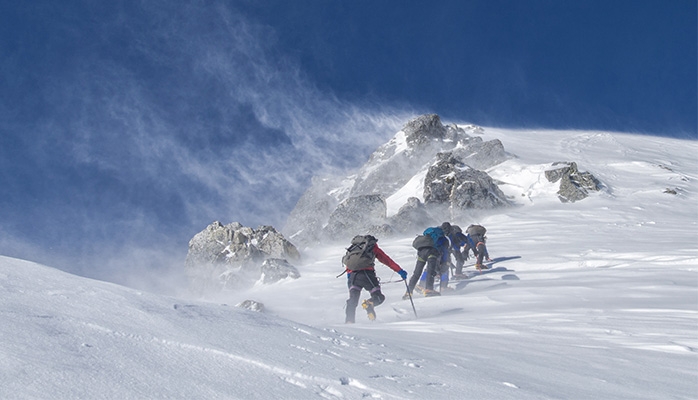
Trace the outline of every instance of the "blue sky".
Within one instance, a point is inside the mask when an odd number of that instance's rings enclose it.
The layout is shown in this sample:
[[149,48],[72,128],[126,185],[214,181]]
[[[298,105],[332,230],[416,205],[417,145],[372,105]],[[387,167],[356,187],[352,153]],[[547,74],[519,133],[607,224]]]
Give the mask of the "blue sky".
[[118,279],[121,270],[180,268],[189,238],[213,221],[282,227],[286,216],[315,173],[357,167],[412,116],[435,111],[446,121],[516,128],[598,129],[696,138],[697,1],[441,1],[428,3],[412,1],[155,1],[0,2],[0,188],[0,254],[39,261],[85,275]]

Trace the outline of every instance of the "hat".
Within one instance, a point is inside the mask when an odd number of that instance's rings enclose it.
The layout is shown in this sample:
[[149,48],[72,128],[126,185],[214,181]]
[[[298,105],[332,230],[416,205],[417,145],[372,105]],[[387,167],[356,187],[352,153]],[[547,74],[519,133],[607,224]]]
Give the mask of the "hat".
[[444,232],[447,235],[451,233],[451,224],[448,222],[443,222],[440,227]]

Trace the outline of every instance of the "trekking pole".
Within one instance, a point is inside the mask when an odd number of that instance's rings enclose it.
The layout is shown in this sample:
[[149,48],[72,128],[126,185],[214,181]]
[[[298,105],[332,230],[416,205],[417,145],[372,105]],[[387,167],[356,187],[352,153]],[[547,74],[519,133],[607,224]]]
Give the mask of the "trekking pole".
[[405,283],[407,289],[407,293],[409,297],[413,310],[416,320],[418,317],[416,311],[415,305],[414,305],[410,289],[409,288],[407,281],[403,279],[403,280]]

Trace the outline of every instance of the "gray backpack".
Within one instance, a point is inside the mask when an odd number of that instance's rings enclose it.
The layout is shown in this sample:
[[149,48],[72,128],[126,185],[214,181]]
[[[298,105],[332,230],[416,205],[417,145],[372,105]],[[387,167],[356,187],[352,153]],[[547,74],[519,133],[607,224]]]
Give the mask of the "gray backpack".
[[420,235],[414,238],[412,245],[415,249],[419,250],[426,247],[434,247],[434,242],[430,235]]
[[466,233],[471,235],[477,235],[484,236],[486,233],[486,228],[480,225],[473,225],[475,224],[471,225],[467,228]]
[[347,270],[354,271],[372,268],[374,266],[375,256],[373,249],[378,239],[370,235],[357,235],[352,239],[351,244],[342,259],[343,264]]
[[466,233],[477,243],[485,240],[486,228],[480,225],[473,225],[475,224],[471,225],[466,229]]

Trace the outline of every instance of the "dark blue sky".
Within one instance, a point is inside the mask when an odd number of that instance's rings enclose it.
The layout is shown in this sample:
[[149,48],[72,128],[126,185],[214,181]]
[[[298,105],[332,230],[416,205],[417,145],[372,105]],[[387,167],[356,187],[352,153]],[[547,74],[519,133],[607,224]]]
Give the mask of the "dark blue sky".
[[0,254],[44,262],[80,274],[129,283],[134,271],[180,270],[188,240],[212,221],[283,226],[286,216],[315,173],[358,166],[412,116],[435,111],[447,122],[466,122],[489,126],[610,130],[697,138],[697,9],[695,0],[649,1],[479,1],[170,1],[146,1],[62,1],[0,2],[0,188]]
[[636,131],[667,135],[696,134],[696,1],[528,1],[438,1],[428,5],[421,1],[389,2],[317,2],[311,13],[307,7],[283,6],[286,2],[263,2],[266,6],[250,7],[250,13],[274,28],[279,36],[279,46],[299,60],[303,70],[319,88],[359,101],[369,95],[398,104],[405,103],[450,117],[470,120],[478,124],[520,127],[525,126]]

